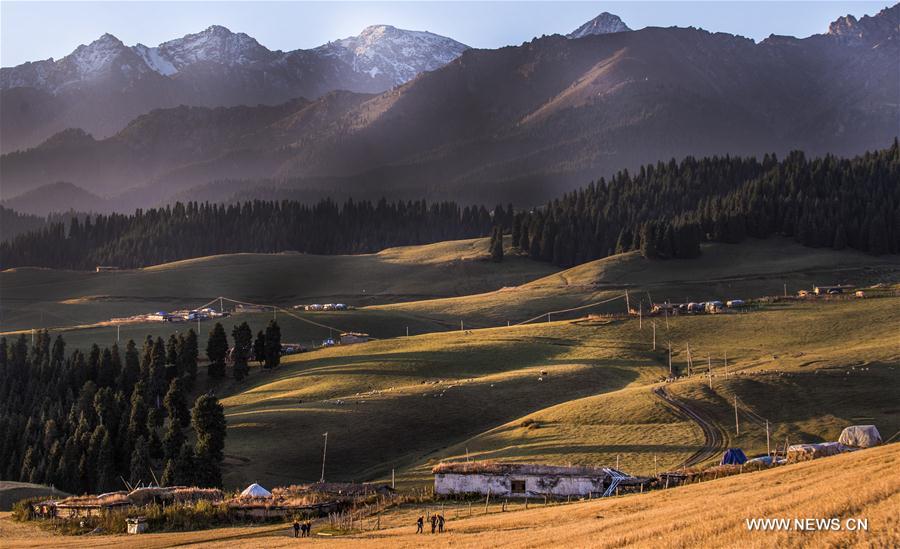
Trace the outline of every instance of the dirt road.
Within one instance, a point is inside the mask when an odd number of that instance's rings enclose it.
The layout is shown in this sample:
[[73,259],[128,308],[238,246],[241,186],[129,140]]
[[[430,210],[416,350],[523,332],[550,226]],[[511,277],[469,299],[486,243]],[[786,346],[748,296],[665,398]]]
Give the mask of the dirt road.
[[704,414],[692,408],[683,402],[673,397],[665,387],[660,386],[651,390],[656,396],[675,409],[677,413],[686,417],[698,424],[703,432],[705,440],[704,446],[686,459],[679,467],[696,465],[719,455],[725,450],[726,437],[721,428],[713,422]]

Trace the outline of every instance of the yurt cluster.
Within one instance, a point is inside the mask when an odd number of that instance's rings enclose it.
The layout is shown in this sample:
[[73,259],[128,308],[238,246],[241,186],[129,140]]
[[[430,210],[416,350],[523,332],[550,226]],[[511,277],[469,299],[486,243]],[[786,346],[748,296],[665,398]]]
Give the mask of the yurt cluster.
[[30,504],[31,519],[80,523],[83,528],[97,523],[100,518],[115,517],[120,522],[111,529],[136,534],[145,532],[150,527],[154,530],[172,527],[167,523],[179,515],[202,516],[207,518],[205,526],[243,522],[276,521],[324,516],[366,503],[393,492],[391,487],[369,484],[318,483],[275,488],[271,491],[254,482],[239,493],[228,494],[218,489],[179,486],[169,487],[151,486],[96,495],[87,495],[35,501]]

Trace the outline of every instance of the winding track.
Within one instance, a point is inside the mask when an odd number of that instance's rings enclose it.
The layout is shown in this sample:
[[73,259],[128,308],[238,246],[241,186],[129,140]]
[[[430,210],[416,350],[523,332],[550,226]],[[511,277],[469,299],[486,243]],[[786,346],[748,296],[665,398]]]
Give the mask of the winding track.
[[703,447],[690,456],[677,467],[686,467],[696,465],[719,455],[725,449],[726,437],[723,430],[706,416],[673,397],[664,386],[652,389],[653,394],[670,406],[678,413],[697,423],[703,432],[705,440]]

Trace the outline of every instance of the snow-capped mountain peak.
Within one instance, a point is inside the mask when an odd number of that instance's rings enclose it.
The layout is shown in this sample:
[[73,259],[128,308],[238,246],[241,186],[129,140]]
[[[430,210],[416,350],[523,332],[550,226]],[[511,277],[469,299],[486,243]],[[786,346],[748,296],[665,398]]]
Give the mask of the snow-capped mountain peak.
[[251,37],[243,33],[234,33],[222,26],[213,25],[201,32],[187,35],[181,38],[166,42],[155,48],[157,56],[178,70],[187,65],[199,62],[211,62],[232,66],[249,64],[270,59],[273,53]]
[[575,30],[567,35],[567,38],[574,39],[592,35],[597,35],[624,32],[632,30],[617,16],[608,12],[604,12],[593,19],[585,23]]
[[87,45],[81,45],[71,54],[59,62],[69,64],[79,78],[87,78],[108,71],[122,54],[128,51],[128,47],[113,35],[106,33],[96,40]]
[[325,55],[345,58],[352,64],[355,72],[366,73],[371,77],[381,76],[388,79],[395,85],[408,81],[421,72],[434,70],[453,60],[469,47],[449,38],[425,31],[413,31],[401,29],[388,25],[372,25],[364,29],[359,35],[328,43],[315,50]]

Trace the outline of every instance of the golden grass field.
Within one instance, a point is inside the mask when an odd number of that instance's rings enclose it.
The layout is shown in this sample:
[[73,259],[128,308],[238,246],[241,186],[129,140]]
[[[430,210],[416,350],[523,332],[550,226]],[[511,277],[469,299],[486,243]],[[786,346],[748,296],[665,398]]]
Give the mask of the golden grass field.
[[[184,533],[148,534],[139,537],[107,536],[62,537],[49,535],[32,524],[14,523],[8,515],[0,515],[0,535],[5,547],[159,548],[181,546],[247,548],[274,548],[313,545],[317,547],[544,547],[739,547],[758,548],[781,547],[862,547],[885,548],[900,546],[900,474],[900,446],[892,444],[878,448],[661,491],[567,504],[537,505],[525,511],[520,503],[505,513],[493,505],[485,515],[483,506],[476,505],[471,518],[467,508],[444,508],[448,531],[442,535],[415,535],[414,521],[421,508],[390,509],[381,518],[382,529],[364,531],[340,537],[315,536],[321,525],[316,523],[312,540],[294,540],[287,525],[229,528]],[[834,518],[868,519],[867,531],[748,531],[745,520],[755,518]]]

